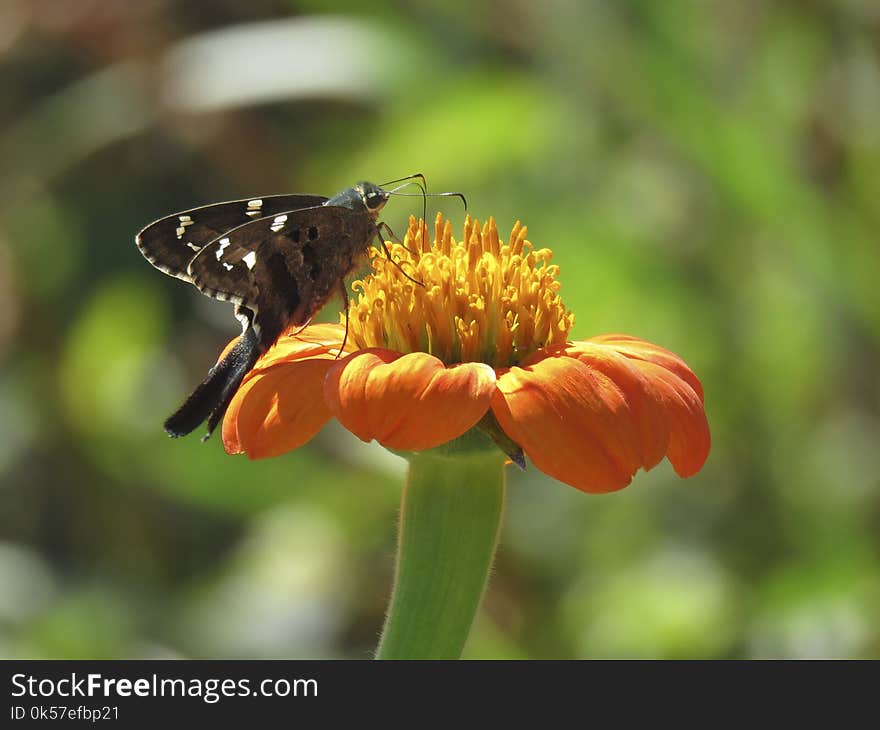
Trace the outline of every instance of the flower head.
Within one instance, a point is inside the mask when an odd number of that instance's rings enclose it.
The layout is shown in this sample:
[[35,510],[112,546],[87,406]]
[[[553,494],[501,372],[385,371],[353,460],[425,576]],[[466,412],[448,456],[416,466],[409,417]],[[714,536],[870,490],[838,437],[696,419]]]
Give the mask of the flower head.
[[[558,267],[549,263],[553,253],[548,249],[533,250],[526,236],[526,228],[517,223],[506,243],[501,242],[493,219],[483,226],[467,217],[461,243],[454,240],[450,223],[437,216],[433,246],[428,241],[427,228],[411,220],[404,244],[390,243],[390,251],[395,260],[406,261],[405,269],[377,253],[373,258],[374,275],[353,283],[353,290],[360,293],[350,312],[350,334],[359,349],[384,348],[403,353],[428,352],[448,365],[461,362],[482,362],[498,368],[515,364],[542,347],[564,343],[575,319],[559,298]],[[424,284],[418,287],[403,272]]]
[[680,476],[691,476],[702,467],[711,444],[700,382],[682,359],[665,349],[628,335],[605,335],[578,342],[568,339],[575,318],[563,305],[550,249],[534,249],[518,222],[506,242],[501,242],[493,219],[484,225],[467,218],[461,242],[453,239],[451,225],[437,215],[433,243],[423,222],[412,219],[403,243],[387,242],[393,261],[379,251],[372,252],[372,274],[353,284],[355,295],[348,312],[349,334],[342,352],[345,324],[318,324],[284,334],[247,375],[229,407],[223,425],[223,442],[228,453],[246,453],[252,458],[272,457],[307,443],[332,416],[360,438],[402,451],[421,451],[441,446],[480,425],[500,441],[522,449],[541,471],[587,492],[608,492],[625,487],[639,468],[650,469],[667,456]]

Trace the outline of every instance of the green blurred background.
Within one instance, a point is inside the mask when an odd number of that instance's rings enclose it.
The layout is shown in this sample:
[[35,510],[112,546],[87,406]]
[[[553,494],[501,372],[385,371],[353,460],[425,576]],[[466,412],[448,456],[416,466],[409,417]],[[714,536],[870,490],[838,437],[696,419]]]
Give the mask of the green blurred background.
[[[331,425],[305,449],[261,463],[224,455],[219,439],[170,441],[160,427],[238,328],[229,308],[150,268],[132,238],[147,221],[202,203],[282,192],[332,193],[360,179],[385,180],[424,171],[433,190],[463,190],[476,217],[495,216],[503,230],[522,218],[535,244],[555,249],[566,303],[577,313],[574,337],[617,331],[638,335],[681,353],[703,380],[714,446],[703,472],[682,482],[665,463],[613,496],[589,496],[530,471],[510,474],[509,507],[493,580],[467,649],[468,657],[880,657],[880,204],[880,5],[875,0],[494,2],[179,1],[1,0],[0,22],[0,657],[368,657],[375,644],[390,587],[403,462]],[[397,198],[387,209],[387,221],[399,232],[419,202]],[[450,199],[443,208],[460,225],[462,210]]]

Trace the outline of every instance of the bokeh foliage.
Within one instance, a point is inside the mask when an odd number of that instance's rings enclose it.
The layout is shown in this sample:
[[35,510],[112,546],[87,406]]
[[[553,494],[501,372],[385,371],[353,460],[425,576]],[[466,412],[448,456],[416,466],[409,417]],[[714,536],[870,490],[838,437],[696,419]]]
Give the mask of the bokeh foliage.
[[[133,247],[133,233],[155,217],[214,200],[296,191],[330,194],[362,177],[378,182],[421,170],[434,190],[464,190],[476,217],[494,215],[502,230],[523,219],[536,245],[553,247],[578,337],[619,330],[653,340],[683,355],[703,380],[714,445],[703,473],[683,483],[664,464],[613,496],[587,496],[530,471],[511,474],[508,513],[496,570],[467,652],[471,657],[877,657],[880,653],[880,194],[880,10],[874,0],[590,1],[395,4],[146,0],[136,3],[5,0],[0,18],[0,414],[0,655],[10,657],[367,657],[375,642],[390,587],[396,514],[403,469],[399,460],[331,425],[300,451],[260,463],[224,455],[218,439],[170,441],[159,426],[238,328],[228,308],[153,270]],[[399,231],[419,201],[401,198],[389,205],[387,221]]]

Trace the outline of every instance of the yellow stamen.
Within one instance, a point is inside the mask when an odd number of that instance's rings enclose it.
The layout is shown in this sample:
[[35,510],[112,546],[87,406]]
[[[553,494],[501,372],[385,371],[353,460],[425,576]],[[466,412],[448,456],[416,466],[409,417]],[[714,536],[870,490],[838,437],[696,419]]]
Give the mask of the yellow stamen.
[[[527,229],[517,221],[506,244],[500,242],[494,218],[483,225],[466,216],[462,241],[453,240],[451,224],[438,214],[435,220],[433,243],[429,243],[427,225],[411,216],[403,244],[386,242],[396,265],[378,248],[371,251],[372,274],[353,283],[354,296],[349,309],[349,337],[359,348],[380,347],[402,352],[427,351],[447,363],[477,361],[500,367],[515,364],[539,348],[565,342],[575,316],[565,308],[559,295],[558,266],[549,264],[553,252],[547,248],[535,250],[526,238]],[[407,279],[404,273],[425,285],[420,286]]]

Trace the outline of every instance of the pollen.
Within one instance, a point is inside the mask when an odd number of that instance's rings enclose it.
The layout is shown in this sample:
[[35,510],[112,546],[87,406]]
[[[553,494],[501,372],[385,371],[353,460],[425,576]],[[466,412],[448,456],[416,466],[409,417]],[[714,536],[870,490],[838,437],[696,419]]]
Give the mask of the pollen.
[[421,351],[431,353],[447,364],[462,362],[483,362],[499,368],[517,363],[539,348],[566,342],[575,316],[565,308],[559,295],[558,266],[551,264],[552,252],[549,248],[535,249],[526,237],[528,230],[517,221],[506,243],[500,240],[494,218],[483,224],[467,216],[461,241],[452,238],[452,225],[437,214],[432,242],[425,222],[411,217],[403,242],[386,242],[391,261],[382,249],[370,249],[372,274],[354,282],[349,312],[349,337],[359,349],[378,347],[405,353]]

